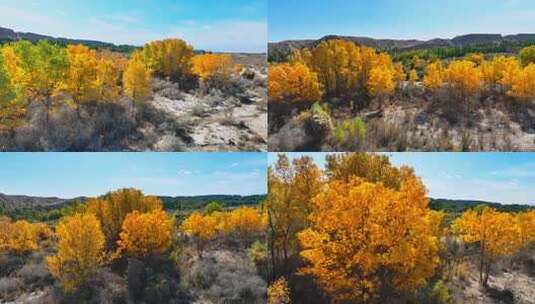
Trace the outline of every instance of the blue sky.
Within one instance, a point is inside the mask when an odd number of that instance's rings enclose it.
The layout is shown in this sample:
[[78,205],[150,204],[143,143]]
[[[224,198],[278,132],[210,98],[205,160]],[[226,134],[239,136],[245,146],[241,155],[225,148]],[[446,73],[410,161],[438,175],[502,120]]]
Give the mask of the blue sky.
[[[408,165],[414,168],[417,175],[421,177],[427,188],[431,197],[440,198],[479,200],[506,203],[535,204],[535,153],[387,153],[391,158],[392,163],[397,166]],[[315,159],[316,163],[323,167],[326,153],[289,153],[291,158],[303,155],[310,155]],[[277,153],[270,153],[268,157],[268,163],[273,164],[277,157]]]
[[97,196],[109,191],[125,187],[132,187],[142,190],[147,194],[176,196],[183,195],[226,194],[265,194],[267,186],[267,157],[266,153],[0,153],[0,193],[45,196],[56,196],[64,198],[70,198],[78,196]]
[[314,39],[329,34],[368,36],[376,38],[406,38],[429,39],[438,37],[447,38],[462,34],[473,33],[522,33],[535,31],[535,1],[531,0],[378,0],[371,1],[357,0],[269,0],[268,18],[269,26],[269,41],[278,41],[292,39]]
[[198,49],[217,51],[265,52],[267,36],[267,0],[121,0],[82,0],[78,1],[66,0],[0,0],[0,26],[11,28],[17,31],[33,32],[55,36],[100,40],[121,44],[131,44],[140,45],[152,40],[173,37],[184,38]]

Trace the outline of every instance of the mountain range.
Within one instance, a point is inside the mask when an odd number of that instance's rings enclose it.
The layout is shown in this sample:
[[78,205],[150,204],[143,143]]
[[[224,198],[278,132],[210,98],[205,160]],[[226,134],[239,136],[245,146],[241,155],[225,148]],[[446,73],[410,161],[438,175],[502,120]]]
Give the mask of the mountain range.
[[[266,194],[260,195],[211,195],[189,196],[159,196],[167,209],[197,208],[201,208],[207,203],[213,201],[218,201],[229,207],[244,205],[257,204],[261,202],[266,198]],[[84,201],[88,199],[87,197],[79,197],[70,199],[66,199],[55,197],[42,197],[18,195],[8,195],[0,193],[0,210],[34,209],[41,210],[50,210],[63,207],[78,201]],[[516,204],[504,204],[500,203],[476,200],[457,200],[437,198],[430,198],[430,208],[437,210],[442,210],[448,212],[458,213],[463,212],[478,205],[484,204],[502,211],[522,211],[535,208],[535,206]]]
[[17,32],[13,30],[8,28],[0,27],[0,44],[7,42],[22,40],[27,40],[33,42],[37,42],[41,40],[46,40],[54,42],[62,45],[75,44],[82,44],[87,46],[91,48],[103,48],[108,49],[112,51],[119,52],[128,53],[138,48],[138,47],[130,45],[117,45],[112,43],[94,40],[76,39],[49,36],[30,32]]
[[[158,196],[167,208],[171,209],[185,207],[193,207],[191,208],[201,207],[208,202],[213,201],[218,201],[229,207],[250,204],[257,204],[265,199],[266,195],[202,195],[198,196]],[[83,196],[67,199],[55,197],[43,197],[19,195],[8,195],[0,193],[0,210],[13,211],[11,210],[24,209],[49,210],[64,207],[77,201],[84,201],[89,198]]]
[[358,44],[382,50],[410,50],[434,48],[449,47],[462,47],[480,45],[498,45],[504,43],[518,44],[530,42],[535,42],[535,34],[524,33],[524,34],[509,35],[493,34],[470,34],[458,36],[451,39],[436,38],[429,40],[405,39],[376,39],[368,37],[348,36],[329,35],[316,40],[289,40],[278,42],[273,42],[268,44],[269,52],[277,51],[282,53],[286,53],[298,49],[313,47],[324,41],[336,39],[341,39],[351,41]]

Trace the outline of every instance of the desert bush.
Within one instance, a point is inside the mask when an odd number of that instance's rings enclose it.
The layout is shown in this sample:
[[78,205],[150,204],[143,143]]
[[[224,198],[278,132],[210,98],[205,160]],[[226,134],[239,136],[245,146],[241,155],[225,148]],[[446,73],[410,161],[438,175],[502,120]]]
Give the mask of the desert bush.
[[[244,303],[258,303],[265,302],[266,288],[266,283],[255,272],[254,266],[246,258],[231,252],[220,252],[209,253],[206,258],[196,261],[182,277],[182,287],[189,290],[197,297],[204,297],[216,302],[233,301]],[[225,254],[225,259],[219,259],[215,256],[219,254]]]
[[39,264],[27,264],[22,267],[17,273],[17,277],[19,277],[23,280],[25,284],[37,284],[40,286],[44,286],[49,285],[52,281],[52,277],[45,264],[41,263]]
[[1,297],[0,298],[8,300],[15,296],[24,286],[24,284],[21,279],[16,278],[12,278],[7,277],[3,278],[0,278],[0,293]]
[[335,128],[333,132],[333,145],[336,149],[346,151],[358,151],[365,147],[366,134],[366,126],[360,117],[353,119],[348,119],[344,120],[338,124]]
[[449,290],[444,282],[445,281],[438,280],[434,285],[431,292],[431,297],[433,301],[433,303],[440,304],[447,304],[452,303],[452,297],[450,294]]

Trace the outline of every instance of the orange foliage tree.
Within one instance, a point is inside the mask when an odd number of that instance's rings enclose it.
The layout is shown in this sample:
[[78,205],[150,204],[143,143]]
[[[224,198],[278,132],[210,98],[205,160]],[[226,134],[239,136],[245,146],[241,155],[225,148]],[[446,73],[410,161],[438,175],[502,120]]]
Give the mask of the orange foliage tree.
[[500,257],[510,255],[519,249],[520,244],[519,240],[520,232],[519,226],[515,224],[515,220],[513,215],[505,212],[500,212],[488,207],[485,206],[464,212],[461,217],[457,218],[452,225],[453,231],[459,235],[464,242],[477,244],[479,249],[479,269],[480,283],[487,287],[488,279],[491,265]]
[[174,231],[174,219],[168,216],[165,211],[157,209],[147,213],[141,213],[137,211],[133,211],[127,215],[123,223],[118,244],[120,252],[125,252],[127,255],[139,258],[145,258],[154,254],[161,254],[167,251],[171,245]]
[[322,94],[322,89],[316,73],[312,72],[307,66],[301,63],[296,63],[292,64],[286,63],[269,66],[268,81],[269,102],[315,102],[320,101]]
[[85,283],[94,276],[102,262],[104,257],[103,253],[104,249],[105,238],[98,220],[93,214],[88,213],[86,214],[76,214],[70,217],[64,218],[56,227],[56,235],[58,239],[57,251],[56,255],[45,258],[49,269],[49,270],[54,277],[59,280],[64,291],[68,293],[74,291]]
[[216,218],[213,216],[204,216],[198,212],[194,212],[182,223],[181,227],[182,231],[187,233],[194,237],[197,245],[197,249],[201,258],[206,244],[209,241],[215,238],[218,232]]
[[234,66],[233,61],[231,55],[225,54],[205,54],[201,55],[193,56],[192,63],[192,70],[193,74],[197,75],[202,81],[219,81],[224,82],[228,81],[233,70]]
[[38,235],[36,232],[34,225],[24,220],[13,222],[7,217],[0,217],[0,252],[12,252],[18,254],[25,254],[34,251],[38,249]]
[[[312,200],[313,208],[310,218],[312,226],[298,234],[302,249],[301,256],[309,263],[300,272],[312,275],[320,286],[339,302],[349,301],[366,302],[377,297],[379,291],[409,291],[423,285],[434,273],[439,263],[438,259],[441,214],[429,210],[425,187],[409,168],[402,168],[397,171],[399,175],[397,187],[389,187],[383,182],[370,182],[370,177],[381,172],[373,173],[366,178],[351,175],[343,179],[334,179]],[[357,172],[348,168],[344,170]],[[361,164],[366,167],[366,163]]]
[[134,211],[138,211],[144,213],[156,210],[162,209],[162,203],[157,197],[149,196],[145,196],[141,191],[133,189],[121,189],[109,193],[102,197],[89,200],[87,204],[87,212],[94,214],[101,224],[106,240],[107,249],[112,249],[116,247],[116,243],[119,238],[119,234],[123,225],[124,220],[128,214]]
[[529,100],[535,98],[535,63],[532,63],[517,72],[512,78],[511,89],[506,93],[509,95],[517,98],[521,100]]

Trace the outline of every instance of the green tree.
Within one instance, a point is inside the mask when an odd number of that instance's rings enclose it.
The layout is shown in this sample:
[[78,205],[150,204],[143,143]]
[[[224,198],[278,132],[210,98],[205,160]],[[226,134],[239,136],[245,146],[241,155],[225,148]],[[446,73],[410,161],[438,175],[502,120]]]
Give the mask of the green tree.
[[206,215],[210,215],[214,213],[215,212],[220,212],[222,211],[224,206],[223,205],[222,203],[216,201],[212,201],[207,204],[204,209],[204,214]]
[[522,65],[526,66],[530,64],[531,63],[535,63],[535,45],[534,45],[522,49],[519,54],[520,60],[522,64]]

